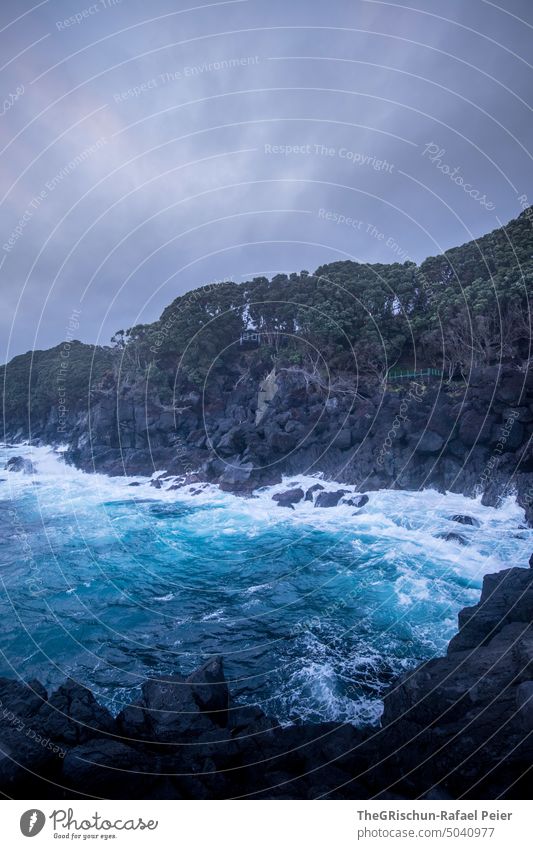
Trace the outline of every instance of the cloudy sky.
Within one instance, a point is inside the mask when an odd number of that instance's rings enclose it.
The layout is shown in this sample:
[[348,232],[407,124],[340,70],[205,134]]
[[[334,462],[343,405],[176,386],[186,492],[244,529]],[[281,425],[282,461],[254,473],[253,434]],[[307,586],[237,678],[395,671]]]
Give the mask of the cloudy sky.
[[175,296],[204,283],[315,268],[322,263],[348,258],[363,262],[417,261],[488,232],[519,214],[533,195],[531,92],[533,9],[530,0],[448,0],[447,4],[433,0],[231,0],[227,2],[111,0],[1,0],[0,19],[2,99],[0,127],[2,225],[0,255],[0,359],[63,341],[73,308],[80,311],[79,339],[106,344],[115,330],[155,319]]

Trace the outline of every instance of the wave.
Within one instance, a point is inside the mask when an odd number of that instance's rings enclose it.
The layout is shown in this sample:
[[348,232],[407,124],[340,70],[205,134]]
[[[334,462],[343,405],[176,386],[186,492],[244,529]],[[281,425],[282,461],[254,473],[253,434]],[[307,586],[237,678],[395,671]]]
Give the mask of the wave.
[[[499,509],[483,506],[480,500],[433,491],[375,490],[361,510],[344,503],[325,508],[305,500],[286,510],[271,499],[282,490],[299,486],[305,491],[319,481],[326,491],[347,490],[346,498],[358,494],[355,488],[316,476],[293,476],[242,499],[209,484],[175,487],[176,479],[159,470],[160,490],[145,476],[117,478],[83,472],[63,463],[61,453],[46,447],[5,447],[3,457],[23,454],[33,459],[36,475],[4,472],[0,484],[4,545],[2,617],[0,623],[0,647],[6,660],[4,674],[44,677],[52,685],[71,673],[92,687],[100,699],[116,706],[131,698],[146,675],[191,671],[209,654],[223,653],[232,690],[242,703],[257,703],[282,722],[332,720],[364,725],[379,722],[382,694],[395,676],[416,663],[440,653],[455,630],[457,610],[476,601],[483,575],[511,565],[526,566],[531,552],[533,532],[524,525],[524,512],[510,496]],[[451,518],[458,513],[473,517],[474,525],[462,525]],[[459,533],[466,544],[436,536],[448,532]]]

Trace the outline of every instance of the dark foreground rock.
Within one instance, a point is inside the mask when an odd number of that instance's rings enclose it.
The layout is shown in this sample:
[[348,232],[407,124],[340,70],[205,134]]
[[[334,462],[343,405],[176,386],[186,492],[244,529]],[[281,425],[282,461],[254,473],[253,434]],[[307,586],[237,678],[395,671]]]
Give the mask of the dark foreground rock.
[[40,683],[0,679],[0,792],[15,798],[138,798],[209,799],[234,797],[304,799],[321,797],[354,799],[381,798],[528,798],[528,772],[533,756],[533,570],[512,568],[485,578],[480,603],[459,613],[459,632],[450,643],[447,656],[428,661],[393,684],[385,699],[382,726],[362,732],[349,725],[329,724],[281,727],[256,707],[232,704],[221,657],[211,658],[187,678],[147,679],[138,701],[113,718],[81,684],[69,679],[50,698]]

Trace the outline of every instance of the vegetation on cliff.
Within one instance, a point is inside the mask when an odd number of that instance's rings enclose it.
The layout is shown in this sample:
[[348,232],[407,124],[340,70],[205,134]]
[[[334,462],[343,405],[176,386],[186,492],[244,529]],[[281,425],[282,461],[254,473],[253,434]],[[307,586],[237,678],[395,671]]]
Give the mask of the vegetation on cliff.
[[[151,394],[163,404],[172,404],[176,389],[200,387],[207,381],[248,374],[259,381],[275,365],[282,366],[301,365],[309,372],[323,375],[341,371],[383,379],[393,365],[441,368],[446,376],[467,376],[471,368],[501,362],[521,364],[530,357],[531,322],[529,304],[533,283],[532,207],[507,225],[481,238],[425,260],[419,267],[412,263],[384,265],[341,261],[319,267],[314,273],[277,274],[271,281],[262,276],[243,283],[225,282],[196,289],[175,299],[155,323],[140,325],[115,333],[110,349],[71,342],[68,372],[68,401],[71,412],[86,404],[89,389],[142,387],[148,380]],[[6,430],[27,429],[30,398],[32,421],[41,422],[57,405],[62,345],[46,351],[28,352],[1,368]],[[241,344],[241,334],[255,330],[261,343],[255,347]]]

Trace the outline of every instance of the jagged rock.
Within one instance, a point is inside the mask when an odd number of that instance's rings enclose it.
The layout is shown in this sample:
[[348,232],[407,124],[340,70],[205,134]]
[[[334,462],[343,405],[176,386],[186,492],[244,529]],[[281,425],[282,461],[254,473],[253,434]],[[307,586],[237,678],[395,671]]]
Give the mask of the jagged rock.
[[347,490],[339,490],[331,492],[320,492],[315,500],[314,507],[332,507],[337,506],[343,495],[347,494]]
[[465,546],[469,544],[467,538],[462,535],[455,532],[442,532],[436,534],[436,538],[442,539],[446,541],[460,543],[458,544]]
[[216,441],[215,446],[218,454],[225,456],[229,456],[242,453],[246,446],[246,431],[241,425],[237,425],[230,428],[221,438]]
[[332,442],[333,446],[342,450],[346,450],[350,448],[352,444],[352,433],[350,428],[343,428],[336,434]]
[[278,503],[278,506],[283,507],[287,507],[299,502],[304,498],[304,491],[300,488],[295,488],[272,495],[272,500]]
[[258,395],[255,419],[255,425],[258,426],[266,415],[272,402],[276,395],[278,390],[278,386],[276,378],[275,367],[260,384]]
[[529,624],[533,623],[533,571],[526,569],[512,568],[484,576],[480,601],[476,606],[464,608],[459,614],[459,633],[449,642],[448,653],[475,647],[482,644],[509,622]]
[[39,789],[41,794],[46,779],[56,780],[60,774],[65,750],[42,734],[38,726],[25,724],[19,725],[3,721],[0,730],[0,787],[4,794],[13,795],[17,798],[27,798],[32,795]]
[[26,475],[36,474],[36,467],[30,459],[19,456],[9,458],[4,467],[5,470],[13,472],[21,472]]
[[440,434],[432,431],[425,431],[417,442],[415,450],[420,453],[426,453],[430,454],[439,452],[443,447],[445,440]]
[[224,727],[228,722],[228,688],[224,676],[222,658],[215,657],[204,664],[186,679],[175,676],[164,680],[150,679],[143,684],[142,697],[137,703],[126,708],[119,714],[118,721],[124,733],[134,739],[155,740],[174,742],[188,734],[198,735],[213,729],[213,724]]
[[488,443],[491,438],[492,427],[495,420],[493,416],[480,413],[474,410],[467,410],[461,417],[459,427],[459,436],[464,445],[470,447],[477,443]]
[[[154,777],[142,774],[150,769],[146,755],[120,741],[111,738],[91,741],[71,749],[64,759],[63,776],[66,786],[82,793],[90,793],[99,788],[98,795],[102,794],[107,798],[149,798],[148,782]],[[116,779],[120,774],[120,780]]]
[[468,515],[462,514],[456,514],[448,518],[449,520],[465,525],[476,527],[480,527],[481,523],[474,517]]
[[382,741],[387,749],[399,745],[402,750],[400,759],[392,758],[389,762],[389,788],[401,785],[403,773],[409,773],[411,784],[419,795],[439,782],[455,799],[459,795],[473,798],[504,797],[508,791],[513,799],[524,792],[524,767],[533,758],[533,713],[531,709],[533,654],[533,576],[529,570],[513,568],[494,575],[485,576],[480,604],[459,614],[459,632],[450,643],[447,656],[429,661],[403,677],[385,696]]
[[35,720],[50,738],[72,744],[79,744],[102,732],[111,732],[116,728],[113,718],[107,710],[98,703],[90,690],[69,678],[65,683],[60,686],[40,708]]
[[233,487],[245,484],[250,480],[254,469],[254,465],[252,462],[240,463],[237,459],[233,463],[226,465],[219,479],[219,484]]
[[207,715],[213,722],[223,727],[227,725],[228,718],[229,690],[224,676],[223,661],[221,656],[216,656],[205,663],[189,676],[187,683],[191,688],[192,694],[201,712]]
[[324,490],[324,487],[320,484],[317,483],[312,486],[306,491],[305,498],[306,501],[313,501],[314,492],[318,492]]
[[47,699],[47,692],[40,682],[34,679],[31,680],[27,683],[6,678],[0,678],[0,706],[5,718],[6,712],[12,713],[17,717],[26,719],[35,715]]
[[343,500],[342,503],[351,506],[359,508],[367,504],[369,500],[369,496],[365,494],[362,495]]

